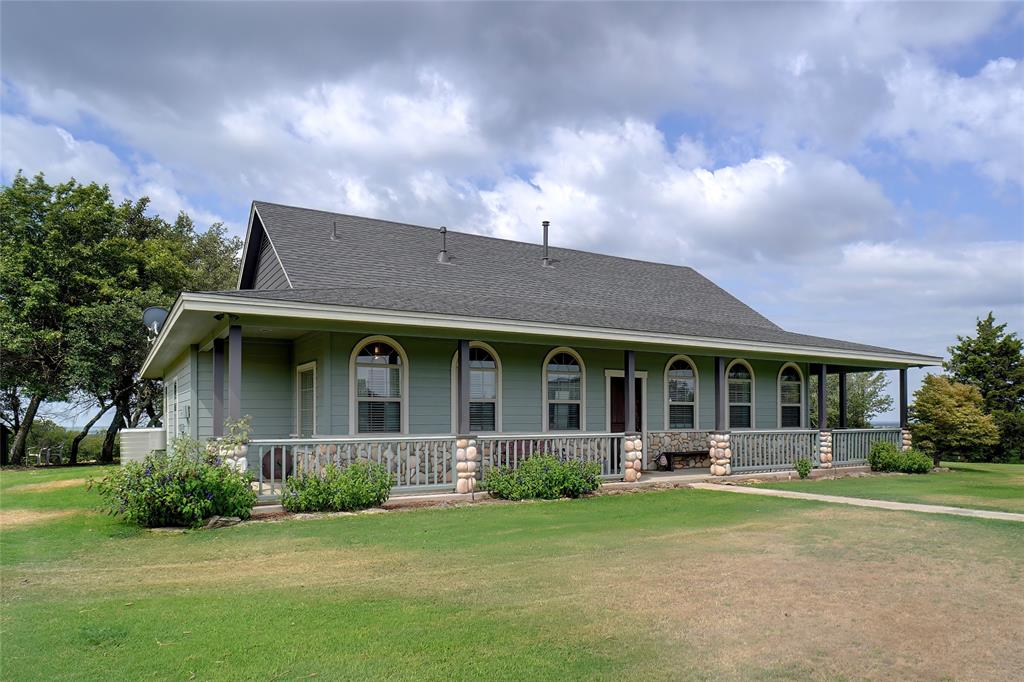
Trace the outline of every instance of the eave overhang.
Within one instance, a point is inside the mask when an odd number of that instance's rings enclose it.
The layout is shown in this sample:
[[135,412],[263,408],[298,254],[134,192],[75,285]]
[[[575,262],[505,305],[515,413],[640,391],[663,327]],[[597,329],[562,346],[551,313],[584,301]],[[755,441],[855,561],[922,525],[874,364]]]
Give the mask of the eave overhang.
[[886,369],[941,365],[942,357],[898,352],[862,351],[781,343],[727,339],[524,321],[307,303],[298,304],[286,301],[244,299],[234,296],[203,293],[183,293],[175,302],[143,365],[143,378],[159,378],[167,365],[193,344],[202,344],[224,329],[224,316],[234,316],[243,326],[248,321],[266,325],[267,318],[295,323],[310,322],[416,328],[426,333],[456,330],[489,334],[510,334],[539,337],[553,337],[598,343],[631,344],[638,349],[675,348],[700,349],[734,356],[773,357],[814,362],[828,360],[845,365]]

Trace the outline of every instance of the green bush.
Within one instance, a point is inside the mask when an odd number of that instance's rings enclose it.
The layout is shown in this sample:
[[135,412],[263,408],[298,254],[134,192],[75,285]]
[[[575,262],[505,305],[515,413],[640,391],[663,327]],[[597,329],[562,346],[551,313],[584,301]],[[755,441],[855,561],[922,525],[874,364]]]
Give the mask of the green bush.
[[931,458],[921,452],[912,449],[905,451],[901,450],[899,446],[888,442],[876,442],[872,446],[868,456],[868,463],[873,471],[911,473],[928,473],[932,468],[933,463]]
[[811,471],[813,466],[811,460],[806,458],[801,458],[796,460],[795,465],[796,470],[801,479],[806,479]]
[[220,464],[206,461],[198,447],[176,442],[170,453],[152,453],[142,462],[128,462],[113,473],[94,484],[111,514],[122,515],[127,521],[146,527],[180,526],[185,527],[200,527],[208,517],[216,515],[249,518],[257,497],[251,486],[251,476]]
[[499,467],[488,472],[482,483],[482,488],[495,497],[511,500],[534,499],[553,499],[565,497],[575,498],[594,492],[600,485],[600,465],[595,462],[568,461],[563,463],[551,455],[539,455],[528,458],[516,468]]
[[281,498],[282,507],[291,512],[350,511],[379,506],[387,500],[396,478],[382,465],[374,462],[355,462],[343,468],[339,468],[332,464],[327,465],[322,472],[311,471],[301,472],[285,481]]

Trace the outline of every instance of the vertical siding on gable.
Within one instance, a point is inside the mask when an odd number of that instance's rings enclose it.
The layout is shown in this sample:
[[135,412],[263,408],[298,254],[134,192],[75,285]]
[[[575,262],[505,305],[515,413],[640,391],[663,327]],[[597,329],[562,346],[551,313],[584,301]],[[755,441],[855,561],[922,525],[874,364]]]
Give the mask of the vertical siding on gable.
[[261,242],[257,264],[253,279],[253,288],[270,290],[277,289],[286,289],[290,288],[283,268],[273,249],[270,240],[264,235]]

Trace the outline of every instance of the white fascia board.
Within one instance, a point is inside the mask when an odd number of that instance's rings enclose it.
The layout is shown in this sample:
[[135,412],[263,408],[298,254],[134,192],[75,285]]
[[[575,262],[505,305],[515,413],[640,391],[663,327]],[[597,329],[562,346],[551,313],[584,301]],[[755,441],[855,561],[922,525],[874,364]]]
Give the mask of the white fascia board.
[[849,350],[778,343],[737,340],[589,327],[429,313],[372,309],[335,305],[268,300],[256,300],[212,294],[184,293],[177,301],[144,366],[145,371],[167,336],[181,310],[202,312],[285,317],[295,319],[410,326],[448,330],[454,328],[483,332],[511,333],[539,336],[564,336],[580,339],[684,347],[700,347],[742,355],[750,352],[783,355],[793,358],[828,358],[853,362],[887,364],[895,367],[932,366],[941,364],[943,358],[934,356]]

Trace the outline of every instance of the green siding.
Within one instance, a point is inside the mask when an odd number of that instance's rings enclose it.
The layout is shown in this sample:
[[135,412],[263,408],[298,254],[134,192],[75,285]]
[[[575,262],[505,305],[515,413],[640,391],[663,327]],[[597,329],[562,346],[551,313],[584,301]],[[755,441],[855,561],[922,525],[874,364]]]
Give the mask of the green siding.
[[[253,417],[252,437],[285,437],[295,431],[294,380],[296,367],[314,360],[317,364],[317,434],[322,435],[348,435],[350,420],[350,365],[353,349],[371,334],[340,332],[310,332],[293,341],[250,339],[243,340],[242,414]],[[410,434],[446,434],[451,432],[452,362],[458,340],[407,336],[392,336],[408,356],[408,430]],[[543,360],[557,343],[519,343],[481,338],[496,350],[502,365],[502,419],[504,432],[537,432],[543,427]],[[194,372],[187,353],[168,369],[168,380],[178,377],[183,425],[187,406],[191,403],[195,429],[201,439],[212,437],[212,352],[197,353]],[[586,368],[586,430],[601,431],[607,429],[606,386],[605,370],[623,367],[623,350],[568,345],[581,355]],[[761,429],[778,428],[777,377],[783,362],[778,360],[748,359],[755,376],[755,427]],[[647,429],[664,430],[664,372],[673,352],[637,352],[637,370],[647,372]],[[698,430],[714,428],[714,358],[689,352],[699,375]],[[808,363],[798,363],[803,373],[807,392]]]

